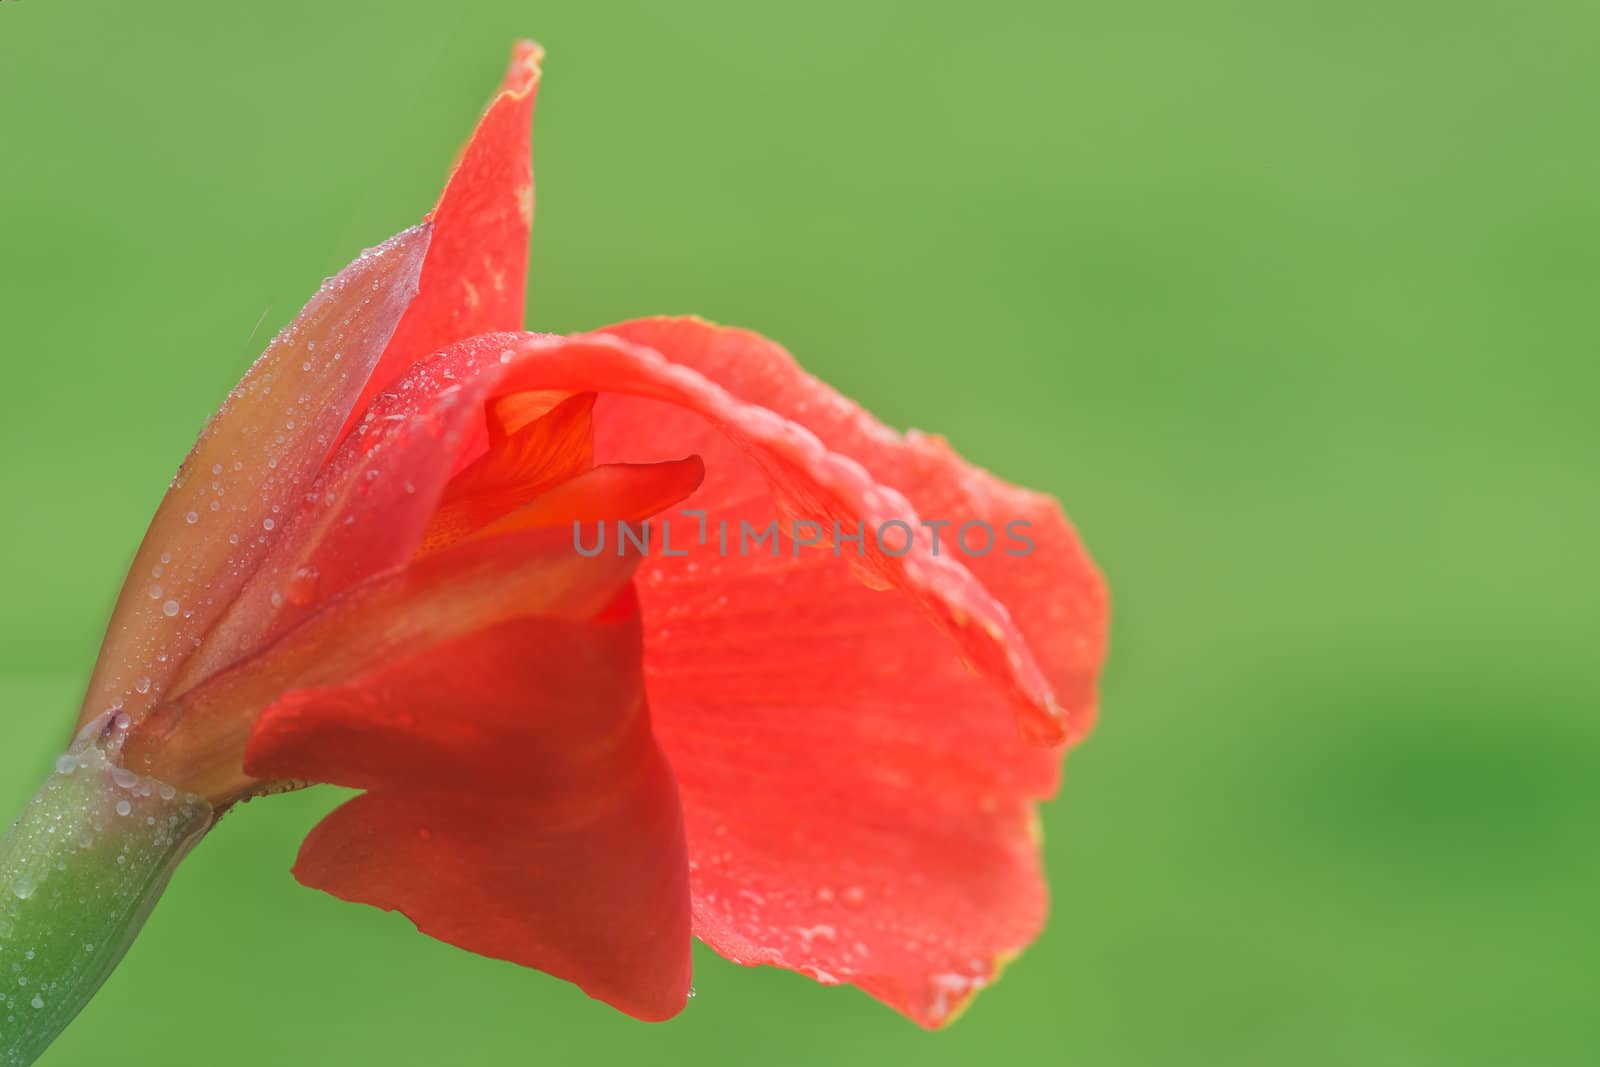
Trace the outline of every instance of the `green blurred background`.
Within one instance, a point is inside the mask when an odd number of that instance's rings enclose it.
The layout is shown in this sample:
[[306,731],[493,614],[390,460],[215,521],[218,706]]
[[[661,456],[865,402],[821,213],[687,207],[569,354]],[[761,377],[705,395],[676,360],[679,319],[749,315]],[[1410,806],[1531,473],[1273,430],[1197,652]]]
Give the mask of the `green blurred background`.
[[424,212],[519,34],[538,37],[550,51],[538,120],[532,325],[561,332],[651,312],[694,312],[764,330],[893,424],[939,429],[985,466],[1060,495],[1111,579],[1117,612],[1102,724],[1045,814],[1056,909],[1048,934],[948,1033],[927,1035],[855,992],[700,956],[697,998],[679,1020],[655,1028],[626,1020],[558,982],[422,939],[401,920],[300,889],[287,874],[299,837],[336,798],[315,792],[248,806],[189,861],[128,961],[44,1063],[186,1065],[637,1063],[656,1064],[1586,1064],[1598,1055],[1600,663],[1595,662],[1599,171],[1596,8],[1583,3],[1033,2],[755,5],[747,0],[246,4],[0,0],[0,341],[4,354],[0,547],[8,575],[0,618],[0,811],[17,810],[60,748],[123,569],[172,470],[227,387],[325,274]]

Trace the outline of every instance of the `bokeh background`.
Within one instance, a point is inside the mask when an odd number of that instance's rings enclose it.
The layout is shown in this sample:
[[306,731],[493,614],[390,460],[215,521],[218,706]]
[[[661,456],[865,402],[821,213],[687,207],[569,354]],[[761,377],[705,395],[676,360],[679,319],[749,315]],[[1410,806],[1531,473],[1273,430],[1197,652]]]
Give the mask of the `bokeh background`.
[[287,874],[299,837],[336,798],[320,791],[248,806],[197,852],[110,986],[44,1060],[47,1065],[604,1064],[1564,1065],[1594,1063],[1600,990],[1597,598],[1600,183],[1593,5],[1269,0],[749,4],[748,0],[210,3],[0,0],[0,501],[0,811],[15,812],[58,752],[125,565],[175,465],[228,386],[327,273],[424,212],[519,34],[550,50],[538,119],[532,323],[559,332],[652,312],[695,312],[764,330],[892,424],[943,430],[974,460],[1061,497],[1110,577],[1117,611],[1102,723],[1045,815],[1056,912],[1046,936],[949,1032],[927,1035],[854,991],[699,957],[697,999],[670,1025],[637,1025],[550,979],[427,941],[401,920],[300,889]]

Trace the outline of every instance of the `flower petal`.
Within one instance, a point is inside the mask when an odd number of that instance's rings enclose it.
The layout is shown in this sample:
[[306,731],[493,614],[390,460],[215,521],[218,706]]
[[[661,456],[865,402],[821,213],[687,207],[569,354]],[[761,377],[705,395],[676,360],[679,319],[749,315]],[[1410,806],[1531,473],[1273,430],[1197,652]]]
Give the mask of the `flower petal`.
[[455,542],[504,517],[548,487],[593,467],[592,392],[573,395],[512,433],[497,436],[491,448],[451,479],[431,520],[419,551],[434,551]]
[[1030,746],[1017,736],[1003,692],[965,668],[947,641],[907,599],[867,589],[839,567],[817,565],[755,573],[701,557],[693,573],[652,555],[638,577],[647,620],[646,672],[658,735],[678,775],[689,835],[697,936],[737,963],[785,966],[827,982],[853,982],[926,1026],[942,1025],[1041,930],[1047,903],[1033,827],[1033,803],[1054,791],[1061,751]]
[[[481,536],[492,536],[515,531],[554,527],[573,528],[575,550],[585,551],[605,549],[603,531],[584,539],[583,524],[640,523],[691,496],[700,485],[705,473],[703,461],[696,455],[679,460],[648,464],[607,463],[556,485],[482,531]],[[618,543],[613,541],[608,551],[618,552]],[[597,541],[599,549],[588,542]]]
[[427,226],[405,231],[359,257],[312,298],[292,324],[278,335],[204,430],[155,515],[115,608],[80,718],[80,726],[112,706],[121,706],[135,720],[163,695],[200,638],[226,608],[280,535],[282,512],[297,505],[330,452],[334,439],[413,295],[430,235]]
[[[943,438],[913,431],[902,437],[801,368],[781,346],[751,331],[717,326],[695,317],[637,319],[601,331],[655,349],[676,364],[694,369],[743,401],[764,407],[809,429],[832,451],[855,459],[880,483],[900,491],[925,519],[947,521],[943,543],[951,546],[968,520],[986,524],[1004,543],[1007,524],[1016,523],[1034,547],[1025,555],[1012,555],[997,545],[983,554],[961,551],[961,561],[1005,608],[1040,665],[1065,713],[1070,740],[1081,739],[1092,724],[1096,708],[1096,678],[1105,653],[1108,606],[1104,582],[1054,498],[1009,484],[962,459]],[[636,454],[633,443],[617,440],[629,427],[625,422],[613,437],[615,448]],[[975,550],[986,542],[982,530],[974,526],[969,539]]]
[[518,43],[501,88],[489,103],[455,165],[437,205],[427,218],[434,226],[434,240],[424,265],[418,297],[402,321],[355,410],[359,413],[416,362],[447,345],[485,332],[520,329],[523,325],[529,244],[534,206],[531,129],[543,50],[530,40]]
[[[939,1024],[1037,932],[1045,909],[1029,815],[1032,801],[1053,791],[1059,752],[1023,745],[1005,712],[1016,709],[1044,737],[1055,720],[1053,697],[1003,609],[959,562],[919,540],[904,558],[867,546],[864,559],[845,562],[826,549],[755,556],[651,558],[642,585],[649,634],[646,665],[661,739],[680,774],[694,862],[696,932],[732,958],[788,966],[822,977],[854,982],[928,1025]],[[733,397],[696,373],[619,339],[491,335],[460,344],[417,366],[373,409],[369,434],[352,438],[337,462],[332,506],[314,505],[322,546],[403,526],[412,533],[385,541],[391,554],[413,549],[448,473],[490,445],[482,411],[501,397],[536,391],[604,391],[597,405],[599,457],[648,459],[692,449],[706,457],[706,484],[692,500],[717,517],[765,523],[776,513],[871,526],[891,518],[919,522],[910,502],[791,422]],[[374,469],[380,488],[402,471],[425,488],[376,504],[360,490]],[[966,671],[941,631],[953,633],[981,673]],[[838,850],[805,846],[837,839]]]
[[[712,517],[745,517],[753,507],[764,519],[809,520],[825,531],[892,531],[885,545],[868,532],[859,546],[843,550],[856,574],[872,588],[899,588],[954,640],[966,660],[1010,695],[1022,733],[1036,743],[1055,744],[1067,737],[1063,710],[1007,610],[948,549],[939,552],[912,503],[893,487],[880,483],[855,459],[830,450],[803,426],[758,405],[742,402],[691,368],[670,363],[653,350],[602,333],[562,338],[526,334],[503,352],[504,374],[495,390],[500,393],[544,389],[598,392],[596,454],[600,461],[649,461],[694,451],[706,458],[709,478],[694,500]],[[726,558],[730,565],[757,566],[736,552]],[[742,463],[723,463],[713,455],[744,456]],[[826,546],[803,554],[838,557]]]
[[[969,670],[912,599],[866,587],[828,551],[743,556],[731,545],[727,554],[691,550],[687,560],[656,554],[643,561],[638,579],[647,623],[646,670],[658,735],[678,774],[690,839],[696,934],[722,954],[741,963],[781,965],[829,982],[852,982],[928,1027],[942,1025],[1015,954],[1037,937],[1047,910],[1031,810],[1056,789],[1061,750],[1028,745],[1018,736],[1005,690]],[[649,425],[707,457],[706,488],[688,503],[734,524],[768,522],[774,508],[759,469],[735,449],[658,410],[649,413]],[[599,448],[612,451],[608,428],[629,426],[641,412],[609,396],[600,405]]]
[[671,771],[651,735],[644,701],[636,604],[613,622],[519,619],[389,664],[339,687],[295,692],[264,713],[251,740],[247,765],[256,776],[316,780],[369,790],[325,819],[306,840],[294,873],[304,883],[342,898],[405,913],[426,934],[479,953],[533,967],[579,984],[588,993],[642,1019],[664,1019],[682,1010],[690,979],[687,865],[681,815]]
[[[381,392],[297,507],[286,513],[283,534],[189,661],[171,691],[180,693],[236,662],[300,622],[325,603],[383,571],[404,565],[416,552],[453,474],[487,437],[483,407],[500,379],[498,374],[465,374],[465,359],[440,359],[415,365],[392,390]],[[454,346],[454,351],[482,359],[481,348],[501,349],[497,334]],[[464,371],[455,375],[453,363]]]
[[[827,981],[851,981],[925,1025],[942,1025],[1038,933],[1047,910],[1031,807],[1056,786],[1060,751],[1024,745],[1006,713],[1010,705],[1032,739],[1056,739],[1053,696],[1009,615],[948,548],[941,557],[924,541],[900,558],[869,544],[853,569],[826,547],[800,551],[788,541],[755,555],[739,545],[646,560],[639,576],[647,623],[646,666],[659,735],[679,776],[690,840],[697,934],[730,959],[790,967]],[[706,485],[688,502],[715,523],[764,525],[776,514],[871,529],[893,518],[918,527],[918,513],[909,501],[771,410],[739,402],[687,367],[664,365],[647,349],[591,338],[526,340],[509,360],[513,370],[498,388],[609,389],[596,405],[598,459],[642,458],[691,449],[706,459]],[[1092,612],[1100,581],[1052,504],[1014,517],[1050,520],[1057,528],[1042,545],[1034,601],[1085,596],[1087,615],[1066,642],[1102,646],[1104,617]],[[1072,711],[1092,709],[1093,671],[1083,668]],[[973,495],[971,517],[1011,521],[990,502]],[[966,670],[939,629],[952,633],[980,674]],[[1057,675],[1071,682],[1080,668],[1063,659]],[[1011,582],[1021,571],[995,568]],[[1023,504],[1043,500],[1015,490]],[[848,402],[812,395],[842,409]]]
[[529,615],[574,620],[588,619],[617,596],[637,560],[610,554],[587,559],[574,552],[569,531],[537,530],[469,541],[372,578],[321,605],[268,646],[153,710],[128,736],[124,751],[126,763],[224,805],[247,794],[261,784],[241,770],[245,742],[259,711],[293,690],[334,686],[391,662],[511,619]]

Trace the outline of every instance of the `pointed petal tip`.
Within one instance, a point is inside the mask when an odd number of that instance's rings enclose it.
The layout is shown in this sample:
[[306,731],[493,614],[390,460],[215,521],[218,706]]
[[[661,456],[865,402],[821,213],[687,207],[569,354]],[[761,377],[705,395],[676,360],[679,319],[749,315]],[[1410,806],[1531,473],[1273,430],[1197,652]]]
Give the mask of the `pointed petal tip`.
[[524,95],[537,84],[541,76],[545,51],[540,44],[530,39],[520,39],[513,47],[511,62],[507,72],[502,91],[518,96]]

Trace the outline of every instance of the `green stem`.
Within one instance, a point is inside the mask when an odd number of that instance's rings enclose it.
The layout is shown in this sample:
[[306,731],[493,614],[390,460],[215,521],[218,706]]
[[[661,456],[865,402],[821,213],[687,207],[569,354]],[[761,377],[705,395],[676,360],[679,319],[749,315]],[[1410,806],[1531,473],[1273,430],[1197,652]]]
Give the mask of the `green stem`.
[[26,1067],[34,1062],[90,999],[123,956],[164,889],[175,867],[210,825],[212,813],[207,801],[114,765],[89,731],[65,756],[0,843],[0,1067]]

